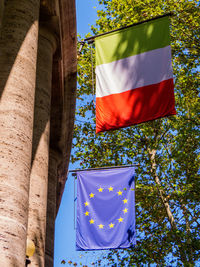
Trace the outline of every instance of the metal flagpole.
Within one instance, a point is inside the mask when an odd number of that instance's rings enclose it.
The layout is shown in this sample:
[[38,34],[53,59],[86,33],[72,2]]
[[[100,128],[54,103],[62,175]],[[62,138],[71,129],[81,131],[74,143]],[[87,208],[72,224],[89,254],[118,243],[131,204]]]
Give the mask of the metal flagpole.
[[74,178],[74,231],[76,229],[76,225],[75,220],[76,216],[75,211],[76,213],[75,204],[76,198],[75,185],[75,177],[73,174]]
[[[139,166],[139,164],[132,164],[130,165],[126,165],[116,166],[104,167],[92,168],[84,169],[80,169],[68,170],[69,173],[74,173],[84,171],[100,170],[109,169],[120,168],[135,167]],[[74,174],[73,176],[75,176]]]
[[93,43],[95,38],[106,35],[107,34],[122,30],[130,27],[138,25],[151,21],[161,18],[168,16],[172,16],[174,14],[171,12],[169,13],[167,13],[163,15],[157,16],[153,18],[149,19],[136,23],[129,25],[113,30],[111,30],[111,31],[100,34],[86,38],[85,40],[84,38],[84,42]]

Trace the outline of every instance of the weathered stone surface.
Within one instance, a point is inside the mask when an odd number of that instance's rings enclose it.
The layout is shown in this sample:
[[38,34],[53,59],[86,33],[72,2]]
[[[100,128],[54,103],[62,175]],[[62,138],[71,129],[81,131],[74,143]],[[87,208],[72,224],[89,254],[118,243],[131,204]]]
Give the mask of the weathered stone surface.
[[0,95],[1,99],[0,110],[0,153],[1,157],[0,176],[0,227],[1,231],[0,238],[0,266],[24,266],[25,262],[26,230],[27,228],[28,206],[28,199],[32,142],[33,117],[34,103],[36,68],[38,29],[39,5],[39,0],[32,0],[28,1],[24,0],[9,0],[5,2],[2,24],[0,39]]
[[52,163],[54,158],[55,164],[49,164],[49,175],[48,198],[47,217],[46,240],[46,244],[45,267],[53,267],[54,235],[54,230],[56,214],[58,210],[60,203],[66,180],[66,176],[70,157],[73,133],[76,97],[76,92],[77,60],[77,52],[76,21],[75,0],[59,0],[60,20],[61,34],[61,42],[62,50],[61,59],[55,54],[53,68],[52,91],[51,120],[51,131],[50,146],[54,152],[54,156],[52,156]]
[[31,258],[31,262],[29,266],[40,267],[44,267],[45,244],[46,226],[46,215],[47,199],[48,177],[49,149],[50,125],[50,116],[51,94],[52,68],[53,54],[56,47],[56,39],[53,34],[46,28],[40,26],[39,34],[37,68],[35,101],[34,120],[33,140],[32,157],[32,162],[30,180],[29,205],[28,226],[28,230],[27,234],[28,238],[32,240],[36,246],[36,250],[34,254]]
[[63,105],[62,122],[61,133],[61,137],[58,144],[61,152],[62,152],[62,160],[59,165],[58,175],[59,189],[57,192],[57,212],[58,210],[62,196],[66,180],[66,176],[68,168],[70,157],[72,143],[74,122],[75,114],[76,101],[77,71],[77,43],[76,20],[76,15],[75,0],[60,0],[60,15],[61,25],[62,49],[63,71],[64,86]]
[[[0,266],[25,266],[25,249],[27,233],[28,200],[30,172],[32,166],[30,197],[30,215],[32,219],[28,234],[35,242],[37,248],[35,256],[31,266],[44,266],[45,221],[46,197],[48,162],[48,150],[49,130],[51,126],[50,143],[52,158],[52,164],[49,173],[48,204],[46,237],[48,245],[46,249],[46,267],[53,267],[54,227],[56,212],[56,204],[58,209],[65,184],[71,149],[75,111],[76,89],[76,27],[75,0],[0,0],[0,95],[1,99],[0,110],[0,153],[2,158],[0,164],[0,256]],[[40,59],[46,62],[46,67],[39,71],[38,77],[45,86],[36,86],[41,99],[36,100],[35,111],[35,122],[36,134],[33,140],[34,145],[32,150],[32,139],[36,70],[38,27],[39,8],[40,10],[40,20],[45,26],[51,17],[50,30],[60,37],[57,50],[53,59],[51,114],[51,122],[49,127],[49,103],[50,95],[45,91],[50,82],[49,70],[52,66],[52,62],[46,60],[46,54],[50,49],[48,44],[46,52],[40,52]],[[31,164],[31,153],[33,159]]]
[[53,267],[54,247],[54,233],[55,229],[56,209],[56,197],[57,183],[57,179],[58,173],[57,173],[59,158],[59,154],[55,151],[51,149],[50,151],[49,160],[49,168],[48,187],[48,191],[47,212],[47,217],[46,234],[46,238],[45,259],[45,266],[48,267]]
[[4,9],[4,0],[0,0],[0,31],[1,33],[1,28],[3,15]]

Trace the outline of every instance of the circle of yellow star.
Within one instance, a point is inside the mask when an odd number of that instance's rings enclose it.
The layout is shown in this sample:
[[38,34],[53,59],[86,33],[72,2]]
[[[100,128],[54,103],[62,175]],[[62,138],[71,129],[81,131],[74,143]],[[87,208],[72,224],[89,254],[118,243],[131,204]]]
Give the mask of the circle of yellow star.
[[110,228],[113,228],[114,226],[113,222],[112,224],[111,222],[109,225]]
[[103,229],[104,227],[105,226],[101,224],[97,226],[100,228],[98,229]]
[[94,194],[92,193],[88,196],[90,196],[90,198],[94,198]]
[[126,208],[122,211],[125,213],[129,212],[128,211],[128,209]]
[[94,224],[94,220],[92,219],[88,222],[90,222],[90,224]]
[[123,218],[120,217],[118,220],[119,222],[123,222]]
[[117,193],[119,196],[122,195],[122,191],[119,190]]
[[89,216],[89,212],[87,211],[83,214],[85,214],[85,216]]
[[103,192],[103,188],[99,187],[101,188],[98,188],[99,193],[100,192]]
[[113,187],[111,186],[108,188],[109,192],[113,191]]
[[125,199],[123,200],[124,204],[128,202],[128,201],[129,200]]
[[89,205],[89,203],[87,201],[84,203],[85,207]]

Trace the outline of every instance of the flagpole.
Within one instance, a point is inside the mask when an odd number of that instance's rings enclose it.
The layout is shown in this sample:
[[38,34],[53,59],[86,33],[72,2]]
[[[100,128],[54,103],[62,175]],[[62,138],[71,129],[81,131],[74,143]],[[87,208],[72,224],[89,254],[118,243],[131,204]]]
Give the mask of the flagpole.
[[74,179],[74,231],[76,228],[76,222],[75,224],[76,212],[75,206],[76,198],[76,191],[75,180],[75,176]]
[[168,16],[172,16],[173,14],[174,13],[170,12],[163,15],[160,15],[153,18],[149,19],[136,23],[126,26],[113,30],[112,30],[108,32],[104,33],[89,37],[85,39],[84,38],[84,42],[93,43],[95,38],[106,35],[107,34],[122,30],[130,27],[138,25],[151,21],[161,18]]
[[[138,164],[132,164],[130,165],[126,165],[116,166],[104,167],[92,168],[84,169],[80,169],[68,170],[68,173],[74,173],[83,171],[87,171],[100,170],[113,169],[117,168],[121,168],[136,167],[140,165]],[[76,175],[71,174],[74,176]]]

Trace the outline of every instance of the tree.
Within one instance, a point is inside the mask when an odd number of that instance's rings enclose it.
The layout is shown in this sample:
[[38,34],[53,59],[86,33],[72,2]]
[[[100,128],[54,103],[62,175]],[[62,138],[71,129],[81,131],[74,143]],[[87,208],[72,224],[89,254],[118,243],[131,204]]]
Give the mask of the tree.
[[122,251],[112,251],[107,255],[111,266],[128,266],[140,266],[153,263],[163,266],[175,265],[194,266],[200,256],[200,226],[200,212],[199,197],[200,183],[198,170],[200,161],[199,152],[199,128],[198,130],[200,105],[198,100],[199,78],[198,74],[199,54],[200,49],[198,37],[200,32],[198,11],[199,7],[199,1],[175,0],[160,0],[156,1],[148,0],[141,1],[137,0],[98,0],[104,9],[98,11],[98,18],[95,25],[91,27],[94,34],[102,33],[114,29],[167,13],[172,10],[171,25],[171,40],[175,87],[175,94],[177,115],[172,117],[162,119],[127,128],[95,135],[95,113],[93,99],[93,82],[91,69],[94,64],[94,57],[91,65],[91,48],[94,54],[94,47],[84,46],[79,62],[77,117],[74,134],[72,162],[78,161],[83,168],[139,163],[136,173],[136,213],[137,245],[132,249]]

